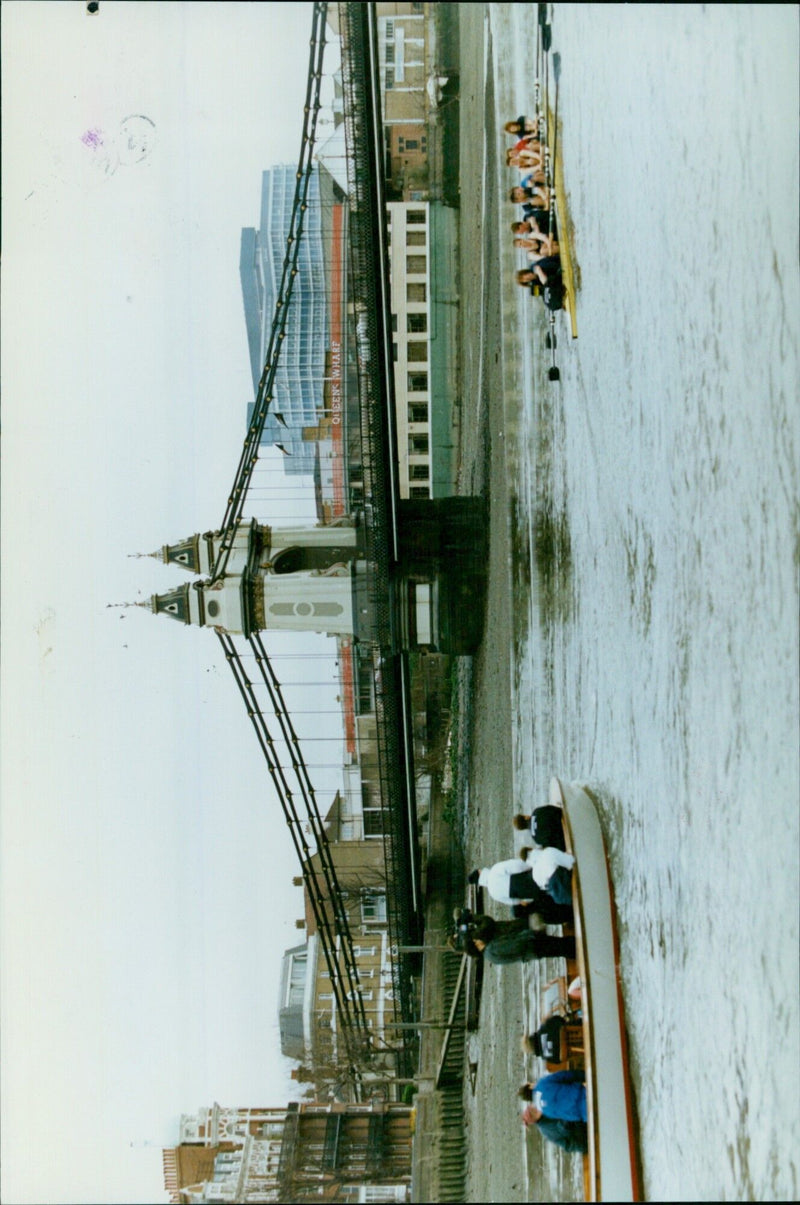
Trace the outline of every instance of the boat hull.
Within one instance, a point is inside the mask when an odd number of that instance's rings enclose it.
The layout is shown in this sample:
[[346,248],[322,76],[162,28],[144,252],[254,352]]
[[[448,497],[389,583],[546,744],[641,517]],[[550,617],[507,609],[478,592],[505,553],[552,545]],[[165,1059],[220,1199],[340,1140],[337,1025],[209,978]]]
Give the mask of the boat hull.
[[557,130],[553,113],[549,111],[547,127],[551,156],[555,150],[552,162],[553,178],[555,189],[555,205],[563,284],[565,289],[564,308],[568,313],[572,337],[576,339],[578,335],[576,305],[576,285],[571,234],[571,223],[566,201],[562,158],[560,148],[560,135]]
[[583,787],[551,780],[550,802],[563,808],[566,842],[577,859],[573,882],[576,942],[582,989],[582,1006],[589,1129],[589,1147],[586,1186],[588,1200],[639,1201],[640,1192],[622,995],[620,991],[616,912],[604,840],[595,806]]

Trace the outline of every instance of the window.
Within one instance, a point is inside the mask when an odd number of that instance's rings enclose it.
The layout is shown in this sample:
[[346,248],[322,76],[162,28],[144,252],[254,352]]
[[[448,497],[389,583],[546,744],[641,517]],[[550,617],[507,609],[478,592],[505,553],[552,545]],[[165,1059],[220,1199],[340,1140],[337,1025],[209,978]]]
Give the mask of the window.
[[409,421],[412,423],[426,423],[428,420],[428,408],[427,403],[412,403],[409,408]]
[[427,486],[410,486],[409,495],[412,498],[429,498],[429,490]]
[[241,1151],[223,1151],[216,1156],[214,1164],[215,1178],[219,1172],[222,1175],[228,1174],[233,1171],[237,1170],[241,1162]]
[[421,224],[425,225],[426,219],[426,212],[424,209],[420,210],[412,210],[410,209],[406,211],[406,225]]
[[380,806],[380,791],[378,787],[368,779],[362,779],[362,810],[367,808]]
[[406,291],[407,302],[425,302],[427,298],[426,295],[426,284],[423,282],[407,282]]
[[428,376],[427,372],[411,372],[407,374],[407,387],[410,392],[426,392],[428,388]]
[[381,808],[365,808],[363,811],[363,818],[364,836],[365,838],[382,836],[384,830],[383,821],[383,812]]
[[289,1007],[303,1003],[306,975],[306,951],[292,956],[288,983],[287,987],[286,1006]]
[[405,1184],[382,1184],[378,1185],[363,1185],[358,1196],[359,1202],[369,1203],[380,1202],[400,1202],[406,1199],[407,1190]]
[[410,274],[425,274],[426,270],[426,256],[422,255],[409,255],[406,262],[407,272]]
[[426,232],[424,231],[413,230],[406,233],[406,246],[426,246]]
[[409,362],[427,362],[428,356],[428,345],[426,340],[411,341],[407,345],[407,358]]
[[428,434],[409,434],[409,455],[427,455],[429,450],[429,443]]
[[414,139],[408,139],[405,143],[405,150],[415,150],[419,149],[419,144],[418,140]]
[[[428,464],[412,464],[410,467],[410,480],[428,480],[429,474]],[[427,496],[427,489],[425,492],[425,496]]]
[[[386,922],[387,917],[385,892],[381,890],[366,889],[362,892],[361,909],[363,922],[369,924],[381,924]],[[370,953],[375,955],[375,947],[372,947]],[[360,952],[366,954],[366,949]],[[355,952],[359,952],[358,946]]]
[[407,313],[407,333],[426,333],[428,328],[427,323],[427,313]]

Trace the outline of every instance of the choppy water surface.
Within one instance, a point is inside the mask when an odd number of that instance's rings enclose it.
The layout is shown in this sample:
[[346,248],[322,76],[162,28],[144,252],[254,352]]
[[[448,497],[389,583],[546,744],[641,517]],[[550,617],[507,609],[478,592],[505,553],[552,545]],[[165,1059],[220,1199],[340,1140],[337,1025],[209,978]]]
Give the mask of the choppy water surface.
[[[798,415],[797,12],[794,8],[557,6],[553,18],[554,48],[560,52],[564,163],[581,277],[576,344],[559,325],[561,387],[546,382],[539,304],[509,285],[503,326],[520,330],[518,554],[531,556],[533,577],[518,648],[517,792],[521,804],[541,795],[552,772],[596,787],[610,848],[621,924],[621,948],[646,1194],[652,1199],[797,1198],[800,1143],[798,984],[798,873],[800,780],[798,662],[798,493],[800,426]],[[532,104],[536,30],[535,5],[496,5],[488,10],[498,111],[511,117]],[[508,251],[502,268],[509,281],[514,263]],[[501,245],[510,243],[505,206]]]

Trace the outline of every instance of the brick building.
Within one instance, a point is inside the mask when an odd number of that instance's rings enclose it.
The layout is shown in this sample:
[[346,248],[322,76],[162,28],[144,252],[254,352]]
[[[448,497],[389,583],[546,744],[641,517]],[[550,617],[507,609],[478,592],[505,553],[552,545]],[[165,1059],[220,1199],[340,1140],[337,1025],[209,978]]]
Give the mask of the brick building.
[[[358,971],[359,993],[373,1045],[373,1055],[362,1069],[367,1090],[370,1081],[383,1084],[395,1068],[393,1022],[400,1019],[396,1007],[392,969],[392,953],[387,926],[386,875],[382,834],[382,807],[377,782],[370,781],[370,750],[368,741],[362,745],[361,783],[353,801],[338,793],[325,819],[326,835],[352,937],[354,961]],[[329,963],[324,957],[318,926],[306,890],[304,925],[307,940],[284,953],[279,1017],[282,1053],[303,1063],[303,1080],[313,1084],[315,1093],[322,1097],[347,1095],[346,1048],[339,1034],[340,1023]],[[331,955],[335,972],[342,969],[339,939]],[[318,870],[319,853],[311,858]]]
[[179,1145],[163,1151],[165,1186],[173,1205],[188,1205],[193,1202],[304,1202],[314,1200],[337,1202],[407,1201],[409,1197],[413,1109],[404,1105],[373,1101],[368,1104],[290,1104],[284,1108],[223,1108],[217,1104],[181,1118]]

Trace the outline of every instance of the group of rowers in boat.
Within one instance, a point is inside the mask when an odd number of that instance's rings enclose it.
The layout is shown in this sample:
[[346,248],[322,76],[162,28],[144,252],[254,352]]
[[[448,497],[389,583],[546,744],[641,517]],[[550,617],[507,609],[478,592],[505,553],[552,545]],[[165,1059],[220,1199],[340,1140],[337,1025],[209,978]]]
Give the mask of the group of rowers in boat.
[[[562,957],[571,961],[577,956],[574,935],[548,935],[546,925],[570,924],[573,920],[572,893],[572,870],[576,858],[566,851],[561,808],[544,804],[529,815],[519,814],[513,817],[513,827],[526,841],[516,857],[470,872],[468,883],[485,889],[494,901],[512,907],[514,919],[504,921],[465,909],[458,910],[449,944],[455,950],[500,966],[547,957]],[[562,1067],[523,1085],[519,1092],[523,1105],[522,1122],[535,1126],[545,1138],[568,1151],[586,1152],[587,1142],[585,1072],[579,1068]],[[553,1012],[533,1034],[523,1036],[523,1051],[543,1058],[548,1063],[563,1063],[567,1027],[580,1023],[580,980],[571,983],[564,1013]]]
[[540,137],[538,120],[521,115],[516,120],[505,123],[504,130],[518,140],[506,152],[506,165],[521,171],[521,180],[510,190],[509,200],[521,206],[523,218],[511,224],[515,247],[526,252],[527,265],[516,272],[517,283],[542,297],[548,309],[557,310],[563,307],[562,268],[550,187],[546,177],[544,150]]

